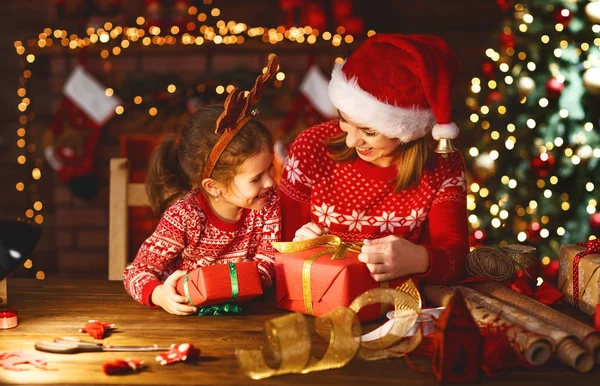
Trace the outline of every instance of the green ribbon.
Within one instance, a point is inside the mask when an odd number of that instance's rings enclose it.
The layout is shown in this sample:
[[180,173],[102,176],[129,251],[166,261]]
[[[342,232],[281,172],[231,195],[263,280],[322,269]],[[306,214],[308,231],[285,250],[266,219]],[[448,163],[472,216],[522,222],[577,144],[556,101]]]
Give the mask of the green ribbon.
[[[219,316],[233,314],[238,314],[242,312],[242,308],[234,303],[228,302],[228,303],[203,307],[198,307],[196,314],[200,316],[208,315]],[[229,270],[232,293],[231,300],[235,301],[239,294],[239,285],[236,267],[234,263],[229,263]],[[188,286],[189,274],[188,272],[185,276],[183,285],[186,299],[189,305],[195,307],[196,305],[192,302]]]

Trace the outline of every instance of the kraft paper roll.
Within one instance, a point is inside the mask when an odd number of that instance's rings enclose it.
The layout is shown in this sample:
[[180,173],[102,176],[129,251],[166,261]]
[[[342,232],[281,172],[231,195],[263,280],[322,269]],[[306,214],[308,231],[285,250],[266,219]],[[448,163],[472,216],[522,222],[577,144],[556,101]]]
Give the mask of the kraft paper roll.
[[583,347],[589,351],[595,359],[596,363],[600,363],[600,332],[588,325],[517,292],[501,284],[492,282],[474,283],[470,286],[480,292],[494,297],[512,305],[528,313],[536,315],[537,318],[562,330],[578,339]]
[[[531,366],[540,366],[547,362],[550,358],[555,349],[555,342],[546,337],[530,333],[519,325],[515,328],[511,328],[505,332],[514,351],[525,359]],[[500,325],[513,325],[515,324],[497,313],[479,305],[475,302],[465,297],[466,303],[475,321],[479,324],[486,324],[493,320]],[[446,286],[436,285],[427,285],[425,288],[425,295],[431,302],[437,306],[446,306],[451,298],[454,292],[452,288]]]

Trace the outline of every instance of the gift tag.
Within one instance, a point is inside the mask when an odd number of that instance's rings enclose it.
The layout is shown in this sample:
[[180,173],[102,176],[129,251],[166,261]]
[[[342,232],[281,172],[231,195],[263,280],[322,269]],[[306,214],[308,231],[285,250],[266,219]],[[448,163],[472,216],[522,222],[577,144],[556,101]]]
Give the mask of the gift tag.
[[121,102],[119,98],[113,95],[108,97],[106,94],[106,88],[102,85],[89,73],[81,66],[77,66],[70,75],[63,88],[63,93],[79,108],[85,112],[87,116],[100,126],[104,125],[115,113],[115,109]]

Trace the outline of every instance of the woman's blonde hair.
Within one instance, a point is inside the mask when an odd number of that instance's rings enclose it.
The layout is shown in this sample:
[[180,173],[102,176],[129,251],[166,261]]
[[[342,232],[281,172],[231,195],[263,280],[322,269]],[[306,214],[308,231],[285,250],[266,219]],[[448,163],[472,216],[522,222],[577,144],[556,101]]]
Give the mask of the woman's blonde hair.
[[[407,143],[400,143],[398,147],[394,150],[393,156],[398,169],[396,177],[392,182],[394,185],[394,193],[398,193],[420,180],[425,170],[431,166],[432,159],[431,154],[433,150],[433,141],[428,135]],[[328,151],[328,156],[335,161],[342,162],[347,162],[357,160],[358,156],[355,149],[347,147],[346,142],[347,132],[342,133],[325,141],[325,145]]]

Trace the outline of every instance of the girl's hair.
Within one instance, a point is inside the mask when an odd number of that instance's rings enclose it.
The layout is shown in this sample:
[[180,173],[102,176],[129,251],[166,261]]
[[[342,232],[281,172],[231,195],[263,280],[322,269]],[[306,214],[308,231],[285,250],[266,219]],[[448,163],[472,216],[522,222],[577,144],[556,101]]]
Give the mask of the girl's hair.
[[[396,177],[392,182],[394,185],[394,192],[397,193],[409,187],[414,183],[420,180],[424,171],[431,166],[432,159],[431,154],[433,150],[433,144],[432,140],[429,136],[425,136],[407,143],[402,143],[395,149],[393,154],[398,170]],[[328,151],[328,156],[332,159],[339,162],[347,162],[359,158],[355,149],[347,147],[346,142],[347,132],[342,133],[325,141],[325,145]]]
[[[146,183],[146,190],[153,213],[158,217],[176,200],[191,190],[200,188],[203,172],[208,158],[220,135],[215,133],[216,121],[224,110],[223,106],[215,105],[202,107],[189,118],[181,130],[179,140],[175,137],[168,137],[154,150],[149,161],[149,168]],[[212,173],[211,178],[224,185],[229,185],[238,171],[238,167],[249,158],[258,154],[264,150],[273,152],[274,144],[272,133],[259,121],[251,119],[233,138],[221,155]]]

